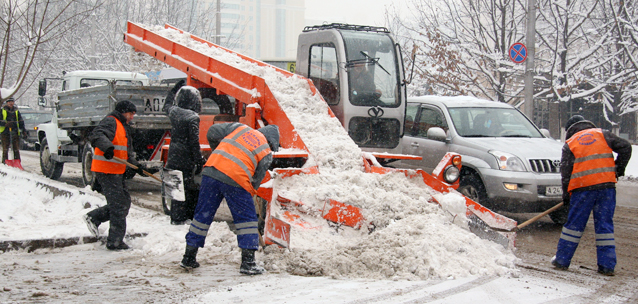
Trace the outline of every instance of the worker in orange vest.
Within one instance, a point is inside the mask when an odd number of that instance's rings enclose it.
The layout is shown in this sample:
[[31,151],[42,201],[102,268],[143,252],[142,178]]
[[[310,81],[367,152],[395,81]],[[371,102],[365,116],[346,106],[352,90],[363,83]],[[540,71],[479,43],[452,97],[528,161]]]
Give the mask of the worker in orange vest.
[[264,273],[264,269],[256,265],[254,254],[259,245],[258,219],[252,197],[255,195],[273,159],[272,152],[276,152],[279,147],[279,131],[277,125],[269,125],[256,130],[240,123],[225,123],[212,125],[206,134],[212,151],[202,171],[202,179],[199,198],[194,217],[186,237],[186,250],[180,266],[186,268],[196,268],[200,266],[196,259],[198,248],[204,246],[206,236],[221,201],[225,199],[233,217],[239,246],[242,250],[242,261],[239,273],[253,275]]
[[[557,248],[557,252],[551,261],[553,266],[561,270],[567,270],[580,241],[590,216],[593,211],[597,256],[598,272],[604,275],[613,276],[615,271],[616,259],[613,218],[616,204],[616,191],[615,186],[618,177],[623,176],[632,152],[631,144],[627,141],[606,130],[599,129],[591,122],[586,120],[580,115],[575,115],[568,120],[565,127],[566,132],[566,141],[562,151],[562,156],[560,169],[561,173],[563,190],[563,203],[569,207],[568,221],[564,224]],[[618,154],[615,160],[613,152]]]
[[107,204],[88,212],[84,217],[87,226],[92,234],[97,237],[99,233],[98,227],[102,223],[108,221],[110,222],[106,248],[110,250],[125,250],[130,248],[123,240],[126,232],[126,220],[131,204],[131,200],[124,176],[126,165],[113,159],[115,157],[125,160],[138,167],[137,173],[143,176],[143,171],[152,172],[153,170],[146,168],[138,163],[133,157],[133,148],[129,128],[129,124],[133,119],[136,113],[136,106],[128,100],[118,102],[115,106],[115,110],[105,117],[92,132],[89,137],[91,144],[94,148],[94,152],[90,170],[95,173],[95,181],[107,200]]

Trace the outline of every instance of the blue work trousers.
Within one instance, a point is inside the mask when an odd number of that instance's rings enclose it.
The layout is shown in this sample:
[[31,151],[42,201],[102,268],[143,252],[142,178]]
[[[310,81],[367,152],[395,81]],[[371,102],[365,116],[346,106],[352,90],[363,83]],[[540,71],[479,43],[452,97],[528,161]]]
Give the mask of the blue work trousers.
[[560,265],[568,267],[581,239],[590,215],[593,211],[595,233],[597,252],[597,265],[607,270],[614,270],[617,261],[615,248],[613,218],[616,204],[616,188],[603,189],[582,191],[575,191],[571,194],[569,215],[567,221],[564,226],[557,247],[556,260]]
[[242,188],[238,187],[234,187],[207,176],[203,176],[200,188],[200,193],[193,220],[189,231],[186,236],[186,243],[191,246],[198,247],[203,247],[207,233],[217,211],[223,199],[225,199],[230,210],[235,224],[238,243],[239,248],[257,250],[259,245],[258,225],[258,221],[252,197],[249,192]]

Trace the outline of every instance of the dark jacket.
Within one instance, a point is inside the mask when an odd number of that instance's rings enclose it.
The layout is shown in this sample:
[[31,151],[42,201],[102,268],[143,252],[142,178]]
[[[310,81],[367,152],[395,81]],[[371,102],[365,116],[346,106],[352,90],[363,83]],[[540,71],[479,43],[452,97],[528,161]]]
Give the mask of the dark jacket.
[[[207,138],[212,151],[215,149],[223,139],[243,124],[240,123],[235,122],[233,123],[228,123],[216,124],[210,127],[207,133]],[[273,160],[272,154],[268,154],[257,164],[251,183],[254,189],[258,189],[263,179]],[[258,129],[266,138],[270,147],[273,152],[277,152],[279,148],[279,134],[278,127],[274,125],[270,125]],[[202,174],[210,177],[232,186],[241,188],[242,187],[229,177],[215,168],[216,167],[205,167]]]
[[119,120],[124,125],[128,142],[128,161],[135,166],[139,166],[139,162],[135,158],[135,154],[131,134],[130,126],[127,124],[126,119],[123,114],[117,111],[113,111],[99,122],[99,123],[93,130],[89,136],[89,140],[93,148],[96,147],[103,151],[105,151],[111,147],[115,147],[112,142],[115,137],[117,126],[115,119]]
[[[612,150],[618,154],[615,160],[616,170],[616,177],[624,176],[625,170],[632,153],[632,146],[628,141],[619,137],[607,130],[602,130],[605,139],[607,144]],[[574,164],[575,157],[567,143],[564,144],[562,151],[562,156],[560,168],[562,180],[563,198],[565,201],[569,201],[570,196],[567,190],[569,185]],[[566,132],[566,139],[570,138],[575,134],[586,129],[597,128],[592,122],[585,120],[574,123]],[[574,191],[597,190],[595,189],[615,188],[615,183],[602,183],[595,185],[577,189]]]
[[[5,127],[4,132],[9,132],[9,127],[13,133],[17,133],[19,128],[20,132],[26,133],[26,128],[21,114],[17,107],[10,108],[8,105],[4,105],[0,111],[0,126]],[[2,120],[2,113],[4,110],[7,113],[6,120]],[[17,121],[16,119],[16,110],[18,114]]]
[[[201,97],[199,92],[196,88],[189,86],[183,86],[174,96],[172,90],[168,94],[163,109],[170,119],[172,127],[171,132],[171,138],[167,160],[165,167],[169,169],[182,171],[185,177],[192,176],[197,167],[201,168],[204,162],[200,152],[199,133],[199,125],[200,121],[198,113],[201,111]],[[176,100],[177,106],[174,105]]]

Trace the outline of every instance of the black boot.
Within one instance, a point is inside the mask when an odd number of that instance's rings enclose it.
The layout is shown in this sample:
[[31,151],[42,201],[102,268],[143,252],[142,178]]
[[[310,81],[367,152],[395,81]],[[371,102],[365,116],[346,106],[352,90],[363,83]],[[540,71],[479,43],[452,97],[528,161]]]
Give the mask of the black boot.
[[240,273],[250,275],[256,275],[261,274],[266,270],[261,267],[256,265],[254,254],[256,250],[246,249],[242,249],[242,262],[240,268]]
[[186,269],[190,269],[197,268],[201,265],[196,261],[196,256],[198,251],[198,247],[187,245],[186,248],[185,253],[182,260],[180,264],[180,266]]

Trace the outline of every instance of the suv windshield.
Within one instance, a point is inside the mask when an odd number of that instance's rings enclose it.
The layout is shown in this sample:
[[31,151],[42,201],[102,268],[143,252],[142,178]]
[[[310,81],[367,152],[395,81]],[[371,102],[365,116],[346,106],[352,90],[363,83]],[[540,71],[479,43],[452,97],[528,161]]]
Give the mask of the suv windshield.
[[451,116],[453,124],[459,135],[465,137],[517,137],[542,138],[543,136],[533,124],[521,113],[518,110],[509,108],[485,108],[469,107],[467,108],[449,108],[449,112]]

